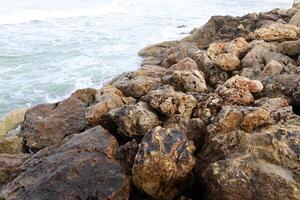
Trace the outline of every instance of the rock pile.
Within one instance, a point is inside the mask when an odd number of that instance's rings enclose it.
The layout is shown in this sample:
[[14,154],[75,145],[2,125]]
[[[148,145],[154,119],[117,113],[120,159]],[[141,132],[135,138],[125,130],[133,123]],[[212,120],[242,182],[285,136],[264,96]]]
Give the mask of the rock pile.
[[[0,124],[0,199],[26,199],[30,200],[55,199],[108,199],[127,200],[147,199],[170,200],[204,199],[245,200],[259,199],[266,200],[300,200],[300,194],[300,17],[300,7],[296,6],[288,10],[276,9],[266,13],[250,14],[242,17],[218,16],[212,17],[206,25],[192,31],[191,35],[179,41],[165,42],[147,47],[138,53],[144,60],[138,70],[120,75],[100,89],[82,89],[75,92],[66,100],[53,104],[43,104],[27,110],[24,116],[9,117]],[[14,129],[21,123],[21,128]]]

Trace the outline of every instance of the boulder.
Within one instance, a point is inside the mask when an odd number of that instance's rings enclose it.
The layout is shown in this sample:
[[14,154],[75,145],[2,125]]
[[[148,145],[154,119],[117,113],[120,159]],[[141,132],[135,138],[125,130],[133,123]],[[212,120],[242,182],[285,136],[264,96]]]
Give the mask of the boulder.
[[228,52],[226,51],[228,47],[229,43],[227,42],[217,42],[219,43],[214,43],[210,44],[208,49],[207,50],[207,55],[208,55],[210,59],[214,59],[220,54]]
[[87,107],[88,106],[95,102],[95,96],[97,92],[97,90],[92,88],[88,88],[84,89],[80,89],[75,91],[71,96],[74,96],[78,98],[84,103],[85,103]]
[[261,108],[254,108],[254,109],[249,112],[249,113],[245,115],[242,123],[241,126],[242,129],[247,132],[250,133],[255,129],[258,127],[263,125],[267,123],[270,117],[270,113],[267,111]]
[[163,76],[166,70],[165,68],[159,66],[153,65],[144,65],[146,66],[142,66],[137,70],[130,73],[132,74],[128,75],[132,78],[137,77],[144,77],[161,78]]
[[0,137],[4,136],[5,134],[14,129],[17,128],[18,125],[24,121],[24,116],[27,109],[17,109],[10,112],[5,116],[3,120],[0,120]]
[[127,137],[140,136],[144,136],[148,131],[157,126],[161,124],[157,116],[146,103],[142,102],[139,102],[139,103],[131,105],[126,105],[116,110],[114,110],[110,113],[111,117],[118,128],[118,132],[122,135]]
[[5,136],[0,138],[0,153],[4,153],[15,154],[22,153],[23,147],[23,140],[21,136],[19,134],[19,130],[14,130],[5,135]]
[[30,109],[26,112],[25,116],[25,120],[23,124],[23,128],[22,135],[24,139],[25,143],[28,148],[38,150],[48,146],[62,142],[63,138],[68,135],[78,133],[82,131],[86,127],[85,112],[85,104],[80,100],[76,97],[71,97],[67,99],[56,104],[43,104]]
[[115,138],[99,125],[82,133],[71,135],[65,138],[61,146],[56,145],[48,147],[40,151],[31,158],[26,161],[22,167],[23,172],[17,177],[9,183],[3,193],[6,200],[14,199],[82,199],[129,199],[129,194],[130,186],[128,177],[124,173],[120,163],[114,159],[118,144]]
[[192,183],[192,172],[195,162],[193,155],[195,148],[192,142],[188,140],[185,134],[175,129],[166,129],[161,127],[157,127],[151,131],[143,138],[142,142],[139,146],[139,149],[135,158],[132,170],[132,176],[134,184],[139,188],[155,199],[170,200],[190,187]]
[[217,66],[222,70],[227,71],[232,71],[237,70],[240,66],[240,62],[239,58],[235,55],[231,53],[224,53],[217,56],[214,61]]
[[289,23],[290,24],[295,26],[300,27],[300,11],[297,11],[290,20]]
[[247,78],[237,75],[229,79],[222,85],[217,88],[216,91],[221,97],[225,99],[225,103],[227,104],[242,105],[248,105],[253,103],[254,102],[254,98],[251,93],[257,93],[262,91],[263,90],[263,86],[261,82],[257,80],[251,80]]
[[161,86],[161,80],[160,78],[146,77],[142,76],[138,76],[131,79],[126,79],[117,81],[112,85],[114,86],[120,90],[127,96],[137,98],[139,98],[145,95],[151,90],[157,88],[160,84]]
[[1,153],[0,156],[0,190],[1,190],[1,186],[10,181],[17,176],[22,172],[21,166],[29,157],[30,159],[30,155],[26,154],[9,154]]
[[237,129],[226,134],[217,134],[209,139],[198,156],[196,167],[196,173],[199,181],[206,186],[207,199],[220,199],[229,200],[238,199],[242,200],[260,199],[264,200],[271,199],[279,200],[284,199],[289,199],[294,200],[299,199],[299,190],[300,186],[299,171],[299,126],[289,125],[275,125],[268,128],[260,129],[249,134]]
[[255,33],[256,39],[260,39],[266,41],[278,41],[293,40],[298,39],[298,37],[300,33],[300,28],[292,25],[290,24],[275,23],[271,23],[271,24],[265,27],[263,27],[259,29],[254,32]]
[[243,38],[241,37],[235,39],[230,42],[229,43],[226,50],[228,54],[229,53],[230,53],[238,57],[239,58],[241,58],[245,56],[247,52],[250,47],[249,43]]
[[85,116],[90,126],[94,126],[97,125],[102,124],[106,117],[106,114],[112,109],[120,107],[126,104],[134,103],[136,101],[132,98],[125,97],[123,93],[115,87],[108,85],[97,91],[96,95],[95,96],[95,104],[90,106],[86,111]]
[[284,67],[283,68],[282,64],[277,61],[273,60],[272,60],[270,61],[269,61],[261,73],[261,75],[262,77],[269,76],[277,75],[281,73]]
[[285,55],[292,56],[296,56],[300,54],[300,40],[297,40],[293,41],[287,41],[280,43],[277,47],[277,51]]
[[179,114],[190,117],[194,108],[196,107],[197,101],[192,95],[190,95],[180,92],[175,91],[173,87],[168,85],[159,88],[155,90],[150,91],[149,93],[142,98],[142,100],[148,103],[155,109],[156,109],[166,116],[171,116],[175,114]]

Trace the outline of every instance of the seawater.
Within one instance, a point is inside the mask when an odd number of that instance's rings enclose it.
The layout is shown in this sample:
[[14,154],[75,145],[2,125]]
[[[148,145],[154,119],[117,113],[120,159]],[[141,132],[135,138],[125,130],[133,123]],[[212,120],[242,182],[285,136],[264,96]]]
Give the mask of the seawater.
[[[55,102],[64,98],[78,88],[92,87],[99,88],[104,83],[120,73],[133,70],[139,67],[141,60],[137,55],[138,51],[147,45],[167,40],[174,40],[186,36],[194,27],[198,27],[205,23],[212,15],[228,15],[239,16],[251,12],[267,11],[276,7],[289,8],[294,2],[287,0],[164,0],[36,0],[0,0],[0,116],[12,109],[23,107],[30,107],[37,104],[47,102]],[[177,27],[185,24],[184,28]]]

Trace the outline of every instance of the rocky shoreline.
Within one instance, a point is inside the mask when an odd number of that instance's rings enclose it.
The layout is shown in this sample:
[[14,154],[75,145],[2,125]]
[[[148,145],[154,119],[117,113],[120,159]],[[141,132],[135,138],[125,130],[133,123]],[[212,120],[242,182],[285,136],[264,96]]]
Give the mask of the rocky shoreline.
[[0,125],[0,199],[37,199],[112,199],[117,200],[133,199],[183,200],[194,199],[249,199],[300,200],[300,22],[300,5],[287,10],[276,9],[266,13],[252,13],[242,17],[214,16],[203,26],[192,31],[191,35],[179,41],[164,42],[144,48],[138,54],[145,59],[138,70],[120,75],[99,90],[90,88],[78,90],[65,100],[54,104],[41,104],[26,111],[12,112]]

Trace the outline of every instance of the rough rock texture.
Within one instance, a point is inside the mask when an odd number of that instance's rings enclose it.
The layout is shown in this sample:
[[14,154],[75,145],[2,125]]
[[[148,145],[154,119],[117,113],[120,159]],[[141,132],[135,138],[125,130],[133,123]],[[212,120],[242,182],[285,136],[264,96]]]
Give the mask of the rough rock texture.
[[74,92],[71,96],[74,96],[78,98],[88,106],[95,102],[95,96],[97,92],[97,90],[92,88],[87,88],[85,89],[80,89]]
[[177,195],[184,191],[192,182],[191,173],[195,163],[193,155],[195,148],[192,142],[188,140],[185,134],[175,129],[166,129],[158,127],[151,131],[144,137],[142,142],[139,146],[139,149],[135,159],[132,171],[134,184],[151,196],[156,199],[172,199]]
[[225,53],[218,55],[214,60],[216,64],[221,70],[228,71],[233,71],[239,68],[240,64],[240,62],[239,58],[235,55],[231,53]]
[[143,97],[143,100],[147,102],[154,108],[158,110],[163,114],[170,116],[175,114],[179,114],[187,116],[191,116],[193,109],[196,105],[197,101],[196,100],[192,95],[188,95],[184,93],[180,92],[176,92],[173,87],[166,85],[166,86],[159,88],[160,89],[150,91],[147,95]]
[[22,153],[23,147],[23,142],[22,138],[19,133],[19,130],[15,130],[10,132],[3,137],[0,138],[0,153],[6,153],[15,154]]
[[256,40],[257,39],[261,39],[265,41],[278,41],[289,40],[293,40],[297,39],[300,33],[300,28],[289,24],[276,23],[272,23],[272,24],[266,27],[264,27],[255,31]]
[[114,137],[109,134],[106,130],[98,126],[79,134],[74,134],[64,139],[63,144],[59,147],[56,145],[46,148],[40,151],[24,163],[22,167],[24,171],[8,185],[4,192],[5,199],[83,199],[129,199],[129,180],[124,174],[120,163],[113,159],[118,145]]
[[0,120],[0,137],[4,136],[5,134],[14,129],[22,122],[23,122],[26,109],[17,109],[12,111],[5,116],[3,120]]
[[2,154],[1,152],[0,157],[0,195],[1,193],[1,186],[14,178],[20,173],[22,172],[21,167],[20,167],[30,156],[27,154]]
[[34,149],[41,149],[47,146],[59,143],[63,140],[64,137],[71,134],[78,133],[84,129],[86,124],[85,115],[85,107],[84,103],[75,97],[71,97],[57,104],[46,104],[40,105],[28,110],[25,115],[25,120],[23,126],[23,130],[22,134],[27,147]]
[[115,87],[108,85],[101,89],[96,92],[95,97],[95,104],[94,104],[87,108],[85,116],[87,120],[89,125],[93,126],[101,124],[105,121],[106,115],[111,109],[117,108],[122,106],[126,104],[130,104],[136,101],[132,98],[125,97],[123,93]]
[[115,110],[114,110],[110,113],[111,117],[118,128],[118,130],[119,134],[124,135],[128,137],[138,136],[142,136],[146,134],[148,131],[157,126],[161,124],[157,116],[146,103],[142,102],[139,102],[139,103],[131,105],[124,106],[119,109]]

